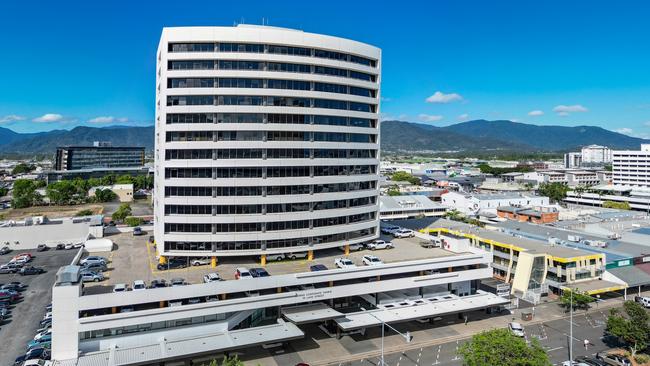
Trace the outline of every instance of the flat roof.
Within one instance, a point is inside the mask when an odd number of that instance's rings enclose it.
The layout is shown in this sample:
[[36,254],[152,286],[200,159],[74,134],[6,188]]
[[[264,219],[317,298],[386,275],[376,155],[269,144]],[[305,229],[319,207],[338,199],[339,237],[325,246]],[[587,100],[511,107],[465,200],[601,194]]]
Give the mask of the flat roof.
[[572,283],[568,286],[562,287],[565,289],[576,289],[581,292],[585,292],[591,295],[614,291],[619,290],[625,288],[625,286],[620,284],[604,280],[598,279],[592,279],[594,280],[583,281],[585,282]]
[[641,286],[650,284],[650,263],[645,263],[643,264],[612,268],[607,270],[609,272],[619,279],[625,282],[629,287],[637,286]]
[[430,200],[429,198],[423,195],[401,195],[399,196],[380,196],[380,211],[410,210],[417,210],[430,209],[443,208],[445,207]]
[[344,314],[337,311],[325,304],[320,302],[305,305],[289,307],[283,307],[281,310],[281,314],[288,320],[295,324],[302,324],[328,320],[345,316]]
[[407,301],[408,305],[389,308],[383,307],[379,309],[369,310],[347,314],[343,317],[334,320],[341,329],[346,331],[379,325],[383,322],[386,323],[394,323],[434,317],[448,314],[500,305],[510,303],[509,299],[503,298],[496,295],[479,290],[478,294],[461,297],[450,294],[422,298],[421,303],[416,303],[412,301]]

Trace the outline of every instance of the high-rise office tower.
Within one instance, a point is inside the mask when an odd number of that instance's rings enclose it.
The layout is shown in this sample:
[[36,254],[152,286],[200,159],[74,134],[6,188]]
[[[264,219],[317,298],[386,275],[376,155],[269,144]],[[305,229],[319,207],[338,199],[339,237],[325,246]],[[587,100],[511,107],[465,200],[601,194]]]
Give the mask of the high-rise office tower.
[[381,49],[346,39],[266,26],[239,25],[235,27],[184,27],[163,29],[157,55],[155,178],[155,236],[160,256],[210,256],[257,255],[310,251],[369,241],[378,237],[379,96],[380,92]]

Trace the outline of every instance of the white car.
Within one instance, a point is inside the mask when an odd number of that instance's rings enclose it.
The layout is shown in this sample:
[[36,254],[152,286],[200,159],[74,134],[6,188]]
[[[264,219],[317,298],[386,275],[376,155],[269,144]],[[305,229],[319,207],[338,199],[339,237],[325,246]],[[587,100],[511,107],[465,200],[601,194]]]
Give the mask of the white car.
[[40,332],[35,335],[33,339],[36,340],[38,340],[47,335],[51,335],[51,328]]
[[132,286],[133,291],[147,290],[146,289],[146,285],[144,281],[140,280],[134,280]]
[[387,242],[383,240],[376,240],[366,245],[370,250],[387,249],[393,249],[394,247],[393,243],[391,242]]
[[[359,251],[363,249],[364,249],[364,245],[359,243],[355,244],[349,244],[349,250],[352,251]],[[345,251],[345,246],[341,246],[338,248],[342,251]]]
[[53,362],[49,360],[35,359],[25,361],[22,365],[25,366],[52,366],[53,364]]
[[207,265],[211,263],[211,258],[209,257],[202,257],[200,258],[193,258],[191,261],[191,265],[194,266]]
[[335,261],[335,265],[339,268],[343,268],[341,269],[348,268],[353,268],[357,266],[354,263],[354,262],[347,258],[336,258]]
[[372,255],[365,255],[362,257],[362,261],[366,266],[370,266],[383,265],[383,263],[379,257]]
[[219,274],[217,273],[209,273],[203,276],[203,282],[205,283],[216,282],[221,281],[221,278]]
[[71,243],[66,243],[64,247],[65,250],[69,250],[74,248],[73,244]]
[[283,261],[281,260],[285,259],[285,255],[281,253],[278,253],[274,254],[270,254],[266,255],[266,260],[269,261]]
[[120,283],[122,284],[115,284],[113,290],[114,293],[117,293],[126,292],[127,290],[128,289],[126,284]]
[[415,234],[412,230],[408,229],[400,229],[393,232],[393,236],[396,238],[404,238],[413,237],[416,235]]
[[514,322],[510,322],[508,325],[508,327],[511,333],[514,335],[518,337],[524,337],[525,335],[524,329],[523,328],[520,323]]
[[295,252],[291,253],[287,253],[285,254],[285,258],[293,260],[298,259],[304,259],[308,257],[308,253],[306,252]]
[[395,231],[401,229],[399,226],[387,225],[382,225],[380,229],[381,232],[385,234],[391,234]]

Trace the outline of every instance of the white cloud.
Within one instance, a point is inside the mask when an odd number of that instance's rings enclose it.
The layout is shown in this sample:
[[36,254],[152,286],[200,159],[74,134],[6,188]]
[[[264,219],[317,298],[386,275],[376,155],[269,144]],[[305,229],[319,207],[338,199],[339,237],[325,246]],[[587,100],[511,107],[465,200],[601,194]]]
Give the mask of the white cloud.
[[469,114],[465,113],[460,115],[457,117],[457,120],[461,121],[465,121],[469,119],[470,118]]
[[623,128],[615,129],[614,131],[619,133],[629,135],[633,134],[634,131],[630,128],[624,127]]
[[129,122],[129,119],[126,117],[120,117],[122,118],[117,118],[117,122],[123,123],[128,122]]
[[115,121],[116,119],[112,116],[100,116],[98,117],[93,118],[87,121],[90,123],[111,123]]
[[587,108],[583,106],[578,104],[579,105],[559,105],[553,108],[553,112],[555,112],[560,116],[567,116],[571,113],[578,113],[587,112],[588,110]]
[[515,118],[510,118],[509,120],[512,122],[519,123],[520,121],[519,119]]
[[17,115],[5,115],[7,116],[0,117],[0,124],[13,122],[17,121],[21,121],[26,119],[25,117]]
[[427,98],[426,97],[426,102],[431,103],[435,103],[444,104],[463,100],[462,96],[456,93],[452,93],[446,94],[440,91],[436,91],[435,93]]
[[440,115],[433,115],[423,114],[419,114],[418,117],[419,120],[425,122],[433,122],[442,120],[444,117]]
[[528,116],[540,116],[544,115],[544,112],[540,110],[533,110],[528,113]]
[[63,120],[63,116],[60,114],[51,113],[47,113],[40,117],[34,118],[33,121],[36,122],[47,122],[45,123],[54,122],[59,122]]

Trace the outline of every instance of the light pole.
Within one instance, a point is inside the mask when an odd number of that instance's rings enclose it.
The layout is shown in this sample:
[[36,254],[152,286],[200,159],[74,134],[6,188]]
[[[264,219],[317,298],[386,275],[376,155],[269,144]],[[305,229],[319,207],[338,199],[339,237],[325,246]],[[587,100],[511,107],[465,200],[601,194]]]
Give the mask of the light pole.
[[[380,321],[382,333],[381,334],[381,361],[380,366],[386,366],[384,359],[384,327],[386,326],[397,333],[405,339],[407,343],[411,342],[413,337],[411,336],[409,330],[404,334],[377,317],[373,313],[368,312],[367,314],[371,316],[377,320]],[[361,308],[362,311],[365,311],[365,308]]]
[[570,291],[570,325],[569,346],[569,359],[570,363],[572,362],[573,358],[573,346],[572,348],[573,342],[573,307],[572,303],[573,295],[573,291]]

